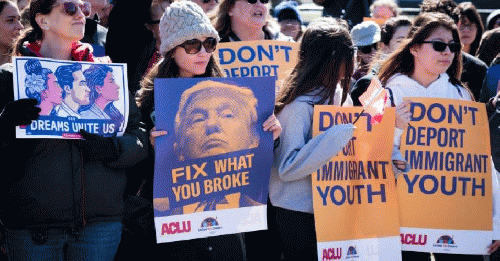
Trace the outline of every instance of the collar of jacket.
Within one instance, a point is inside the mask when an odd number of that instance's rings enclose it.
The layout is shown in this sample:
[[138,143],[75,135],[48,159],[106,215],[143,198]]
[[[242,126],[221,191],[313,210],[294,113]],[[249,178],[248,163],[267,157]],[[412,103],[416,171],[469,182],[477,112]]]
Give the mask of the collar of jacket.
[[[94,62],[94,58],[92,53],[92,49],[90,45],[84,44],[78,41],[73,43],[71,48],[71,52],[72,58],[75,61],[83,61]],[[41,47],[39,42],[37,41],[38,42],[29,43],[25,43],[25,47],[34,54],[39,57],[43,57],[40,53],[40,49]]]

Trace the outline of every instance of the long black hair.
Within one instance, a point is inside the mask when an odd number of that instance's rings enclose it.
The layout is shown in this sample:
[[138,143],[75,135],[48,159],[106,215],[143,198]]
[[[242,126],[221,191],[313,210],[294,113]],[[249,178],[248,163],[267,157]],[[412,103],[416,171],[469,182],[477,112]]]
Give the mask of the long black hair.
[[[321,88],[319,103],[323,103],[328,100],[332,105],[337,85],[340,81],[343,91],[341,103],[346,100],[351,76],[353,72],[353,65],[354,47],[348,30],[347,23],[343,20],[331,18],[323,18],[315,22],[308,27],[303,36],[300,47],[299,60],[291,74],[286,80],[282,90],[278,96],[277,102],[275,108],[276,113],[280,112],[285,106],[300,96]],[[344,65],[344,74],[340,75],[339,71]]]

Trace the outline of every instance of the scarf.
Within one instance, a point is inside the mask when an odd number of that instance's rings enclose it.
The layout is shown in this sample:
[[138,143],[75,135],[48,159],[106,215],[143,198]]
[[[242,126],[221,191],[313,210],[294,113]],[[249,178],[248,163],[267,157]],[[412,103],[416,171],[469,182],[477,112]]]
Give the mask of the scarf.
[[[71,55],[73,60],[76,61],[83,61],[94,62],[94,58],[92,52],[91,47],[78,41],[79,42],[74,42],[71,47]],[[29,43],[25,44],[25,47],[35,54],[35,55],[39,57],[43,57],[40,53],[41,44],[38,41],[37,42]]]

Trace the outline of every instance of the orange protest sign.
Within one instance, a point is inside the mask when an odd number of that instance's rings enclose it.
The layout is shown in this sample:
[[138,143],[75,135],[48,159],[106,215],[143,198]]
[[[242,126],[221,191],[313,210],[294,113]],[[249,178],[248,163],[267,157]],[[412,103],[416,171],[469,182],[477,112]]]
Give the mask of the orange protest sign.
[[[404,250],[431,252],[472,254],[485,254],[487,245],[491,243],[492,217],[492,193],[490,147],[488,123],[484,104],[475,102],[430,98],[411,98],[412,121],[401,137],[401,152],[413,169],[406,175],[401,175],[398,179],[398,188],[401,223],[401,236]],[[408,240],[408,235],[421,238],[421,240]]]
[[375,18],[369,17],[365,17],[364,16],[363,21],[372,21],[376,23],[381,27],[388,19],[386,18]]
[[214,56],[217,57],[222,68],[227,77],[250,77],[273,76],[277,77],[277,85],[281,86],[281,82],[289,75],[296,64],[298,59],[299,43],[278,41],[274,40],[267,40],[263,41],[246,41],[219,43]]
[[[395,108],[387,108],[380,124],[373,125],[370,114],[364,112],[357,123],[353,137],[342,151],[314,173],[312,173],[312,184],[314,211],[315,217],[319,260],[328,260],[358,257],[362,260],[401,260],[399,232],[399,218],[397,214],[397,197],[394,174],[392,170],[391,159],[395,117]],[[321,105],[314,107],[313,133],[314,137],[332,126],[352,122],[363,109],[359,107],[342,107]]]

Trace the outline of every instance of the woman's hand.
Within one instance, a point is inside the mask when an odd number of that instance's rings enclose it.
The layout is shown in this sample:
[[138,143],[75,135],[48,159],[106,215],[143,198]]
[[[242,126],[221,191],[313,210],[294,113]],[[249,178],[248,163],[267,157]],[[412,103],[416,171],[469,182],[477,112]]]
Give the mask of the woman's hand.
[[490,256],[493,252],[497,251],[497,250],[500,246],[500,240],[494,240],[493,243],[488,246],[488,254],[490,254]]
[[403,161],[397,160],[393,160],[393,165],[394,163],[395,167],[402,171],[405,170],[406,166],[406,163]]
[[396,109],[395,126],[400,129],[404,130],[409,123],[410,121],[411,114],[410,107],[411,101],[407,100],[405,100],[400,104],[396,107]]
[[263,124],[263,130],[266,131],[272,131],[273,135],[273,140],[276,140],[280,135],[282,131],[282,128],[279,121],[275,116],[273,113],[272,115],[268,117],[268,118]]
[[150,142],[154,148],[155,144],[155,141],[156,137],[167,135],[168,135],[168,132],[163,130],[156,130],[156,127],[153,127],[150,133],[149,140],[150,138]]

